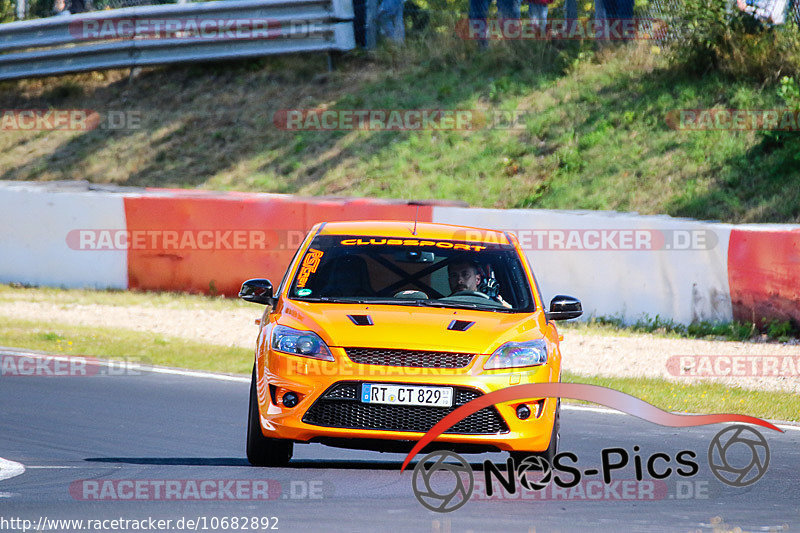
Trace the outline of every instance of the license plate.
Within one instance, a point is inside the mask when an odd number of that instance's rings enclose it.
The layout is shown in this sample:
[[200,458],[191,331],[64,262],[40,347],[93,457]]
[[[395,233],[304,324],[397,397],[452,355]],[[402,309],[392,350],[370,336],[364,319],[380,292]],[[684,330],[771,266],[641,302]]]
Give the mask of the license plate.
[[389,404],[423,406],[449,407],[453,405],[453,387],[418,386],[395,384],[372,384],[366,383],[362,385],[361,403]]

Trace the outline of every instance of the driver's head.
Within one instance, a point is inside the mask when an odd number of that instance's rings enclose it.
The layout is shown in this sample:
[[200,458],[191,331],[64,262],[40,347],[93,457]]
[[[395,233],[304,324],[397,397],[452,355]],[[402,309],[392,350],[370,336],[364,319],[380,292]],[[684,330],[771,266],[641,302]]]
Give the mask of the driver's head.
[[467,291],[477,291],[481,280],[481,275],[477,266],[473,261],[458,259],[448,265],[448,281],[452,292]]

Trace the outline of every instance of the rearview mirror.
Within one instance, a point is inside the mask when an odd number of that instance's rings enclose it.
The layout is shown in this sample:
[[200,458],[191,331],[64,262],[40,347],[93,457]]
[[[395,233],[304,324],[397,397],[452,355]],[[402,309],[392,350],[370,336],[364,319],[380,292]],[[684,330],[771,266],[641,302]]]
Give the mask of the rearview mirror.
[[550,307],[550,311],[545,313],[547,318],[553,320],[565,320],[577,318],[582,315],[582,306],[580,301],[576,298],[570,296],[558,295],[551,300]]
[[401,251],[394,254],[395,261],[403,263],[432,263],[435,259],[435,253],[427,251],[407,250],[409,251]]
[[249,302],[263,304],[273,304],[273,288],[271,282],[266,279],[251,279],[244,282],[238,295],[242,299]]

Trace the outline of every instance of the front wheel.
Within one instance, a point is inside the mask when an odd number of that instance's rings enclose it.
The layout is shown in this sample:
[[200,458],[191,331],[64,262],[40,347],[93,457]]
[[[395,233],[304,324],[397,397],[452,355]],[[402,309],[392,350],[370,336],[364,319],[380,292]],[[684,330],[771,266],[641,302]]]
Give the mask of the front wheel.
[[246,453],[248,461],[254,466],[285,466],[290,460],[293,454],[293,443],[287,440],[267,438],[263,434],[261,429],[256,380],[256,371],[254,365],[250,390]]
[[528,457],[539,457],[545,459],[553,467],[555,458],[558,453],[558,449],[560,437],[560,397],[557,401],[554,423],[551,434],[550,442],[548,447],[545,451],[537,452],[513,451],[509,453],[516,464],[519,464]]

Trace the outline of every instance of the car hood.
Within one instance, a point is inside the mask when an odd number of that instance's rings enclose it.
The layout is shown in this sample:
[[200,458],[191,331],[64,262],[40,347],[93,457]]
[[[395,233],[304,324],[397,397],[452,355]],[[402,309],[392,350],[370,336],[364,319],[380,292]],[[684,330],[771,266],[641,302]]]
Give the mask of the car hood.
[[[527,339],[542,338],[543,317],[540,312],[530,313],[512,313],[395,305],[337,304],[298,302],[289,301],[283,306],[277,323],[298,329],[311,330],[319,334],[328,345],[334,347],[366,347],[400,349],[410,349],[488,354],[505,342],[523,337]],[[454,320],[472,323],[463,331],[447,329]],[[357,325],[354,321],[365,323],[371,322],[371,325]]]

